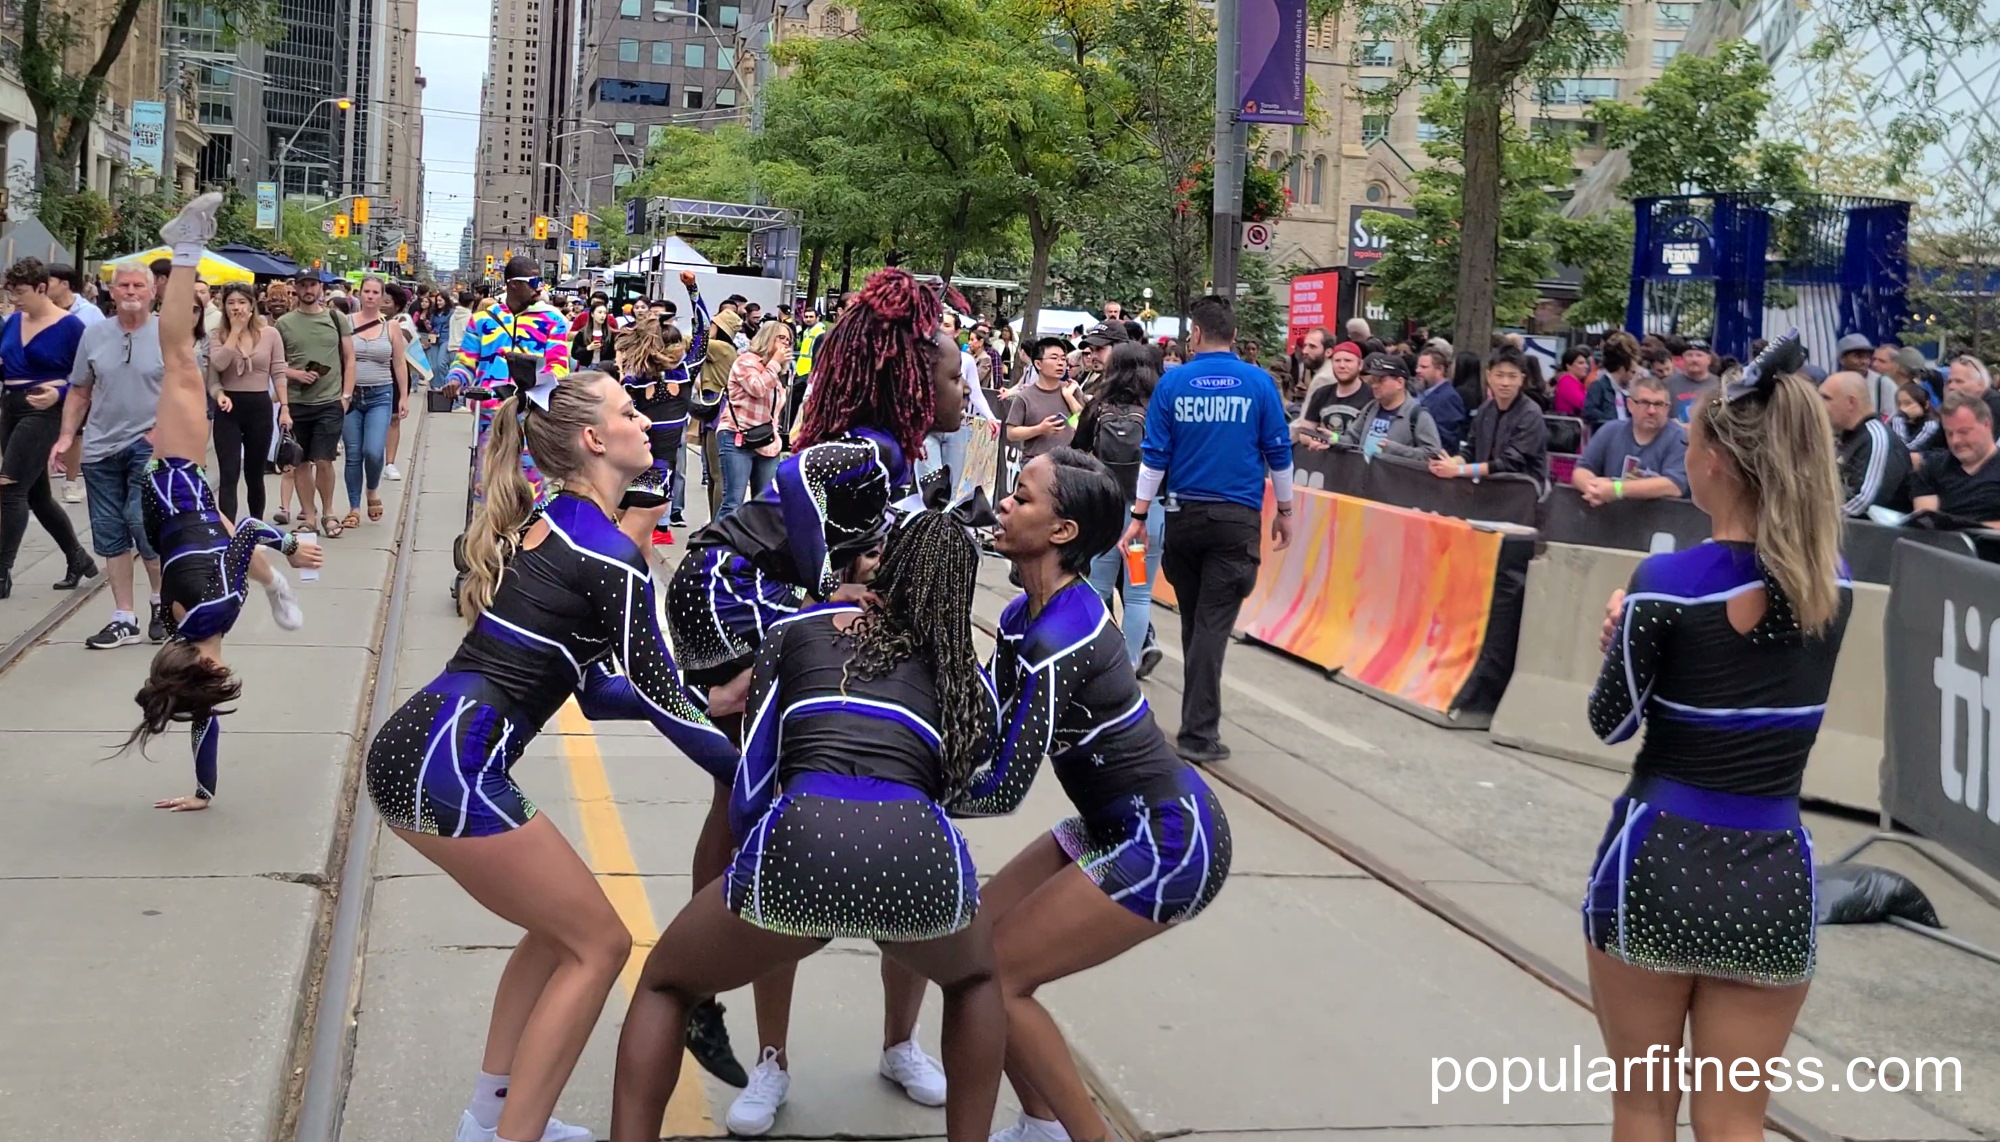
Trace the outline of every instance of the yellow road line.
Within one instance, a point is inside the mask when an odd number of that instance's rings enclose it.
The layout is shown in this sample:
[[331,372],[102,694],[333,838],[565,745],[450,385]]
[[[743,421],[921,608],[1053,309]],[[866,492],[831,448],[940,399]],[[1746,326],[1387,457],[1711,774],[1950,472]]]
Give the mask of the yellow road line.
[[[635,992],[645,958],[655,945],[659,931],[614,798],[592,727],[572,700],[559,710],[557,721],[573,794],[579,809],[589,864],[598,876],[599,883],[633,937],[633,951],[619,978],[627,998]],[[683,1058],[680,1081],[665,1111],[662,1137],[719,1136],[698,1065],[690,1055]]]

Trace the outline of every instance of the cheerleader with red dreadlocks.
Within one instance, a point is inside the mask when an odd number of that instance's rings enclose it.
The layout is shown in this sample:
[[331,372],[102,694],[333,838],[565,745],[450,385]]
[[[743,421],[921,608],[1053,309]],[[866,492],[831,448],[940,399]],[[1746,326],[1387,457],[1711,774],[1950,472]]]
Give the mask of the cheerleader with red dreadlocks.
[[[892,505],[915,496],[912,468],[928,431],[954,432],[963,418],[958,348],[938,332],[944,299],[902,269],[877,271],[816,348],[813,385],[792,454],[780,464],[775,480],[732,514],[697,531],[668,588],[666,613],[676,655],[688,683],[708,689],[709,716],[721,728],[738,736],[753,663],[766,630],[810,602],[859,597],[864,588],[851,581],[854,561],[879,547],[890,528]],[[710,999],[690,1011],[688,1047],[705,1069],[745,1091],[740,1134],[762,1134],[783,1098],[785,1029],[792,977],[787,970],[757,988],[762,1060],[752,1083],[729,1048],[719,1005]],[[942,1077],[914,1043],[914,1026],[923,980],[885,957],[883,967],[891,1014],[882,1068],[922,1102],[942,1103]],[[719,783],[692,862],[695,892],[724,873],[731,857],[727,785]]]

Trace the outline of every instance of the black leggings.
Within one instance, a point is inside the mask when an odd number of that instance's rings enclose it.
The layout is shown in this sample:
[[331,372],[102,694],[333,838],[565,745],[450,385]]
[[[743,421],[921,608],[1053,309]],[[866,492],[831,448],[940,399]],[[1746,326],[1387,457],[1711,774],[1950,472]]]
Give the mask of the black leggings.
[[238,518],[237,484],[241,477],[246,486],[245,498],[250,518],[264,519],[266,493],[264,476],[276,430],[275,403],[268,392],[226,392],[232,406],[228,412],[216,408],[213,430],[219,477],[216,488],[220,512],[232,521]]
[[45,409],[35,409],[28,403],[26,387],[7,389],[0,401],[0,477],[8,481],[0,484],[0,573],[11,573],[27,530],[27,521],[31,512],[70,560],[75,563],[83,553],[70,519],[54,500],[49,477],[49,457],[61,433],[62,400]]

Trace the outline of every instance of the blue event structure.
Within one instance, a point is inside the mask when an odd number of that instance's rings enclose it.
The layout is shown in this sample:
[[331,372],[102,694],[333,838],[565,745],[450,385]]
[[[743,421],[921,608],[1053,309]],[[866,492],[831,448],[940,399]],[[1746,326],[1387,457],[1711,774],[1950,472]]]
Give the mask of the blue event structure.
[[1778,196],[1759,192],[1639,198],[1635,202],[1635,237],[1626,326],[1632,334],[1669,333],[1708,339],[1718,353],[1747,361],[1752,340],[1798,327],[1814,362],[1831,368],[1839,337],[1858,332],[1878,344],[1902,336],[1907,315],[1909,203],[1888,199],[1827,195]]

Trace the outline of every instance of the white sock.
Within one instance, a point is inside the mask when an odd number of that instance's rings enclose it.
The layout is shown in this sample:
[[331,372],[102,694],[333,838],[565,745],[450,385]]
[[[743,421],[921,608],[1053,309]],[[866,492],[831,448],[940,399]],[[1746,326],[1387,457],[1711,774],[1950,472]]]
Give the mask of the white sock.
[[113,622],[122,622],[136,626],[136,616],[132,611],[114,610]]
[[504,1103],[509,1081],[508,1076],[490,1074],[482,1071],[478,1076],[469,1109],[477,1124],[483,1129],[496,1129]]
[[1066,1142],[1071,1138],[1059,1121],[1039,1119],[1023,1112],[1020,1117],[1020,1121],[1024,1128],[1048,1139]]
[[161,601],[161,596],[157,593],[152,593],[149,598],[150,603],[155,606],[159,605]]
[[173,246],[172,265],[176,267],[184,267],[197,268],[205,251],[205,243],[193,243]]

